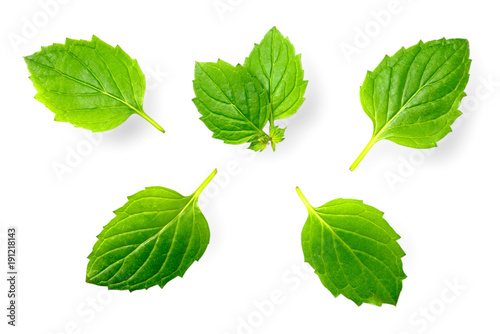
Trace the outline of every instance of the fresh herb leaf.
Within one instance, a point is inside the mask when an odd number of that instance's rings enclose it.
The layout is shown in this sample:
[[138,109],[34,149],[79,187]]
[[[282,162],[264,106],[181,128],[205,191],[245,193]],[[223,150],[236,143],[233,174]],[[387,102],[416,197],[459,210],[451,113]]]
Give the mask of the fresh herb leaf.
[[303,96],[308,82],[303,80],[304,76],[301,61],[301,55],[296,55],[294,46],[290,43],[289,39],[284,37],[274,26],[265,36],[260,44],[255,45],[249,57],[246,58],[244,65],[249,71],[254,76],[261,82],[268,93],[271,106],[271,127],[274,127],[273,120],[286,118],[295,114],[305,99]]
[[81,127],[96,132],[108,131],[123,123],[126,119],[134,113],[140,115],[162,132],[166,131],[143,111],[143,102],[146,86],[145,77],[137,62],[129,56],[118,46],[114,48],[93,35],[91,41],[67,39],[65,44],[53,44],[25,58],[31,79],[37,92],[35,98],[55,113],[55,120],[70,123],[77,127]]
[[[195,63],[195,78],[193,84],[196,97],[192,100],[202,115],[201,119],[214,134],[214,138],[222,139],[226,143],[233,144],[250,143],[249,148],[256,151],[262,151],[270,144],[274,151],[277,143],[284,140],[284,130],[274,125],[274,120],[289,117],[295,113],[304,101],[304,94],[307,84],[303,79],[304,74],[302,68],[300,55],[296,55],[293,45],[274,27],[266,35],[260,44],[256,44],[253,50],[243,66],[239,65],[235,67],[220,60],[216,63]],[[265,133],[263,128],[269,122],[269,134]]]
[[214,134],[213,137],[220,139],[229,144],[238,144],[249,142],[253,145],[264,143],[264,147],[257,150],[263,149],[268,141],[268,135],[262,130],[269,118],[270,113],[268,97],[260,82],[249,74],[247,70],[241,65],[233,66],[219,59],[218,63],[202,63],[196,62],[195,69],[195,79],[193,83],[196,96],[193,101],[202,115],[201,119]]
[[98,285],[106,286],[110,289],[129,290],[147,289],[158,284],[162,289],[166,283],[178,276],[182,277],[186,271],[193,263],[201,258],[209,242],[210,234],[207,222],[198,206],[198,199],[201,193],[218,171],[214,170],[211,174],[191,196],[184,196],[172,190],[161,187],[149,187],[129,197],[127,203],[115,212],[116,216],[103,229],[98,238],[89,257],[90,262],[87,267],[86,282]]
[[363,303],[373,304],[379,306],[383,303],[396,305],[402,288],[402,281],[406,276],[403,271],[401,259],[405,254],[397,242],[400,237],[390,226],[384,218],[382,212],[358,200],[348,199],[336,199],[316,208],[311,206],[297,186],[297,191],[308,211],[308,217],[302,231],[302,246],[305,259],[314,269],[324,286],[336,297],[341,293],[359,306]]
[[429,148],[437,146],[437,142],[452,130],[450,126],[461,113],[458,108],[462,99],[465,95],[464,90],[468,82],[470,65],[468,40],[463,39],[441,39],[425,43],[421,42],[407,49],[403,48],[391,57],[386,56],[373,72],[368,72],[360,91],[360,100],[365,113],[373,120],[373,137],[349,169],[354,170],[375,143],[383,139],[387,139],[401,145],[416,148]]

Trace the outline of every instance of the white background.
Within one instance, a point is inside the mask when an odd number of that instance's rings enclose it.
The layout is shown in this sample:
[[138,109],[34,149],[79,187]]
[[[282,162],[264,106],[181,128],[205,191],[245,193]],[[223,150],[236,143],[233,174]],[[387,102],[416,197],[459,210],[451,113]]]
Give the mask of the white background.
[[[228,333],[373,333],[380,334],[449,333],[497,333],[499,312],[498,267],[498,170],[500,53],[498,9],[491,0],[460,1],[404,0],[393,2],[388,0],[338,1],[201,0],[197,1],[70,1],[1,1],[0,18],[2,32],[0,60],[2,110],[0,117],[1,253],[5,254],[6,225],[18,226],[19,247],[18,326],[15,330],[6,325],[7,287],[3,278],[0,286],[1,332],[38,333]],[[167,186],[188,196],[216,166],[220,173],[204,194],[210,198],[202,208],[211,228],[211,241],[204,256],[189,269],[184,278],[142,292],[112,291],[85,283],[86,259],[101,229],[130,195],[150,185]],[[371,137],[372,125],[360,106],[358,92],[367,70],[373,70],[386,54],[394,54],[400,47],[444,37],[469,39],[472,59],[471,76],[461,108],[464,114],[453,126],[453,130],[437,149],[419,151],[387,142],[378,142],[354,173],[347,169]],[[308,84],[305,103],[288,125],[285,139],[274,153],[269,149],[259,154],[212,138],[191,101],[194,61],[215,61],[219,58],[234,64],[244,61],[254,45],[275,24],[301,54]],[[342,296],[334,298],[314,274],[300,276],[290,271],[304,262],[299,236],[308,213],[294,190],[298,185],[315,207],[338,197],[361,199],[383,211],[388,221],[401,236],[400,242],[407,255],[403,260],[406,279],[397,307],[357,306]],[[118,44],[139,63],[149,78],[144,110],[167,130],[163,135],[135,114],[118,128],[95,137],[95,144],[86,137],[89,133],[66,123],[53,122],[53,114],[37,100],[22,57],[68,37],[88,40],[94,34],[110,44]],[[65,165],[70,152],[91,146],[91,152],[67,168],[72,169],[58,178],[54,165]],[[281,291],[280,303],[271,308],[266,300]],[[358,52],[348,57],[341,50],[349,44]],[[384,13],[393,12],[378,24],[374,13]],[[2,272],[6,273],[5,255],[1,255]],[[369,30],[369,36],[363,40],[359,32]],[[255,303],[269,306],[265,313]],[[26,28],[30,23],[38,26],[35,30]],[[218,11],[214,5],[227,6]]]

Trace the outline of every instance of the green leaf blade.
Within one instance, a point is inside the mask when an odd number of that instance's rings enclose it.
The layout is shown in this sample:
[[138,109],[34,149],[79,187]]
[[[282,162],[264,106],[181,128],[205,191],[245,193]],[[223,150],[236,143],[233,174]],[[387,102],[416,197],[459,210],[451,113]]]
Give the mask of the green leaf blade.
[[195,78],[193,84],[196,97],[192,99],[201,115],[201,119],[213,133],[213,137],[223,140],[225,143],[236,144],[255,141],[261,138],[268,138],[262,130],[270,115],[269,102],[263,86],[251,76],[243,66],[239,65],[235,67],[219,59],[218,63],[195,63]]
[[183,196],[172,190],[161,187],[149,187],[129,197],[128,202],[122,207],[115,211],[116,216],[103,229],[89,257],[86,278],[87,282],[98,285],[106,286],[110,289],[129,290],[147,289],[156,285],[162,287],[171,280],[178,276],[182,277],[188,268],[203,255],[209,243],[210,235],[208,224],[198,206],[198,198],[202,190],[215,175],[215,170],[200,187],[197,191],[190,196]]
[[146,86],[145,77],[137,62],[125,53],[119,46],[114,48],[93,35],[92,41],[67,39],[65,44],[55,44],[45,47],[32,55],[25,57],[31,80],[37,92],[35,98],[54,112],[56,121],[69,122],[75,126],[85,128],[97,132],[108,131],[123,123],[128,117],[135,113],[146,119],[158,129],[163,132],[165,131],[143,111],[143,102]]
[[442,39],[425,43],[421,42],[407,49],[403,48],[391,57],[386,56],[373,72],[368,72],[360,91],[360,100],[365,113],[371,118],[373,125],[373,134],[369,144],[351,167],[352,171],[375,143],[383,139],[387,139],[401,145],[416,148],[429,148],[437,146],[437,142],[446,136],[451,130],[451,125],[461,113],[458,108],[462,99],[465,95],[464,90],[468,82],[470,65],[468,40],[462,39]]
[[405,255],[397,241],[400,237],[383,218],[383,213],[359,200],[341,199],[334,200],[316,208],[312,207],[307,201],[298,188],[297,190],[308,210],[309,214],[302,232],[302,246],[305,260],[314,268],[324,286],[336,297],[342,294],[357,304],[367,303],[379,306],[384,303],[396,305],[400,293],[402,289],[402,281],[406,276],[403,271],[401,258]]
[[280,119],[287,118],[295,114],[305,100],[304,95],[308,81],[303,81],[304,75],[301,62],[301,56],[295,53],[295,49],[291,42],[280,33],[276,27],[273,27],[265,36],[260,44],[255,44],[254,48],[251,53],[246,59],[244,65],[249,71],[254,76],[259,80],[268,92],[272,110],[273,119]]

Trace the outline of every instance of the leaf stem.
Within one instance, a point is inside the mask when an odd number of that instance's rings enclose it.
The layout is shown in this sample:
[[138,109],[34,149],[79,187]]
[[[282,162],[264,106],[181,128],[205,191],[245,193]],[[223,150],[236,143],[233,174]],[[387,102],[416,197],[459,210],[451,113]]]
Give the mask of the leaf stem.
[[270,128],[273,128],[274,126],[274,120],[273,111],[271,108],[270,117]]
[[373,136],[372,138],[363,150],[350,167],[350,171],[354,171],[359,164],[370,150],[378,140],[378,136]]
[[298,186],[297,185],[296,190],[300,198],[308,210],[309,211],[313,210],[313,208],[304,195]]
[[165,133],[165,130],[157,123],[143,111],[141,110],[136,110],[136,113],[145,119],[157,129],[163,133]]
[[217,173],[217,169],[214,169],[214,170],[203,182],[196,190],[194,193],[194,197],[198,197],[205,188],[215,176]]
[[272,104],[271,104],[270,121],[269,119],[270,124],[269,131],[269,138],[273,152],[275,152],[276,146],[275,142],[274,142],[272,137],[270,137],[270,136],[272,132],[273,127],[274,129],[274,119],[273,115]]

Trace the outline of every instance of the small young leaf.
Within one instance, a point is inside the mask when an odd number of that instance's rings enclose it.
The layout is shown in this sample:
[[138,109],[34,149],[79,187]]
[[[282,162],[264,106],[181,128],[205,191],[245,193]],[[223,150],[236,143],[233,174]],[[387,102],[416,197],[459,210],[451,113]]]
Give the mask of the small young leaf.
[[[238,144],[249,142],[256,146],[259,142],[268,143],[268,136],[262,129],[267,122],[270,114],[269,101],[266,93],[259,81],[252,77],[244,67],[239,64],[235,67],[219,59],[218,63],[202,63],[196,62],[195,69],[195,79],[193,83],[196,96],[193,101],[202,115],[201,119],[210,130],[214,132],[213,138],[221,139],[228,144]],[[259,150],[264,149],[259,146]]]
[[146,86],[145,77],[137,62],[129,56],[118,46],[114,48],[93,35],[91,41],[67,39],[65,44],[56,44],[46,47],[30,56],[25,57],[31,80],[37,92],[35,98],[55,113],[55,120],[70,123],[77,127],[81,127],[96,132],[108,131],[123,123],[129,116],[135,113],[143,117],[160,131],[166,132],[143,111],[143,102]]
[[358,200],[346,199],[336,199],[316,208],[312,207],[297,187],[297,192],[307,208],[309,214],[302,232],[302,246],[305,259],[314,269],[324,286],[336,297],[341,293],[359,306],[363,303],[373,304],[379,306],[383,303],[396,305],[402,288],[402,281],[406,276],[403,271],[401,259],[405,254],[397,242],[400,237],[390,226],[384,218],[382,212]]
[[201,258],[209,242],[210,234],[207,222],[198,206],[198,199],[201,193],[218,171],[214,170],[211,174],[193,194],[187,197],[167,188],[159,187],[149,187],[129,197],[127,203],[115,212],[116,216],[106,225],[98,236],[98,240],[95,244],[89,258],[86,276],[86,282],[98,285],[106,286],[110,289],[129,290],[147,289],[158,284],[162,289],[166,283],[178,276],[182,277],[186,271],[193,263]]
[[291,42],[280,33],[276,27],[273,27],[265,36],[260,44],[256,44],[251,52],[250,56],[246,58],[244,65],[249,71],[254,76],[261,82],[268,93],[271,104],[272,119],[281,119],[289,117],[295,114],[305,99],[304,95],[308,81],[303,81],[304,75],[301,62],[301,56],[295,53],[295,49]]
[[[238,65],[234,67],[220,60],[216,63],[195,63],[195,78],[193,84],[196,97],[192,99],[201,115],[201,119],[214,134],[214,138],[222,139],[226,143],[233,144],[250,143],[249,149],[260,151],[264,150],[270,143],[274,151],[276,144],[284,140],[284,129],[279,128],[274,125],[274,119],[289,117],[295,113],[304,101],[304,94],[307,84],[303,79],[304,74],[302,68],[300,55],[296,55],[293,45],[274,27],[266,35],[260,44],[256,44],[252,52],[245,62],[244,66]],[[269,121],[269,135],[262,130]]]
[[386,56],[373,72],[368,72],[360,91],[360,98],[363,109],[373,122],[373,135],[368,144],[349,169],[354,170],[375,143],[383,139],[387,139],[398,144],[414,148],[428,148],[435,147],[438,141],[451,131],[450,126],[461,113],[458,108],[462,99],[465,95],[464,90],[468,82],[470,65],[468,40],[463,39],[441,39],[425,43],[421,42],[407,49],[403,48],[391,57]]
[[286,129],[287,128],[281,128],[273,126],[271,126],[269,135],[271,144],[273,151],[275,151],[275,144],[283,141],[284,139],[284,133]]

